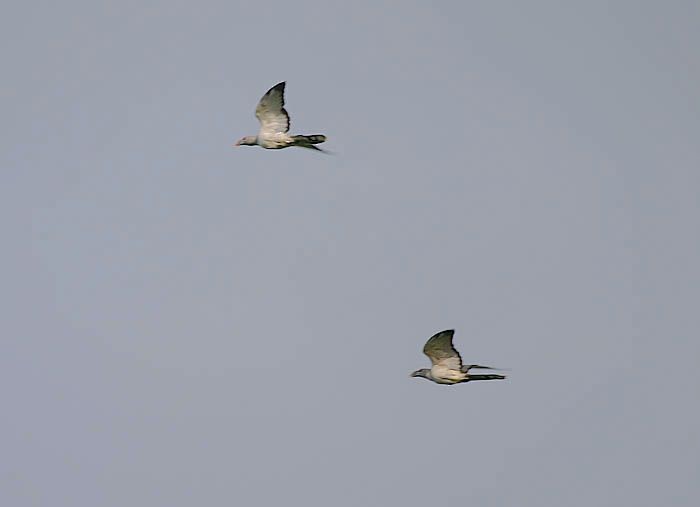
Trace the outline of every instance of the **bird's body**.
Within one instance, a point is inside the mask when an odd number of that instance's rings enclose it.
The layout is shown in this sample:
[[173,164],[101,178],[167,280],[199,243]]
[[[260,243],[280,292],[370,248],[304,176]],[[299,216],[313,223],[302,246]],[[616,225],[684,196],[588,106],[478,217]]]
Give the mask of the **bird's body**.
[[477,380],[488,380],[505,379],[505,375],[491,374],[469,374],[470,369],[496,369],[480,365],[463,365],[461,357],[453,345],[454,330],[446,330],[433,335],[426,343],[423,350],[424,354],[430,358],[432,365],[431,369],[421,369],[413,372],[412,376],[426,378],[438,384],[450,385]]
[[256,145],[266,149],[280,149],[295,146],[324,151],[314,145],[325,142],[326,136],[321,134],[309,135],[289,135],[290,121],[289,113],[284,109],[285,102],[284,98],[285,82],[281,82],[270,89],[260,100],[256,108],[255,114],[260,123],[260,130],[257,136],[247,136],[237,141],[236,146],[249,145]]
[[436,365],[431,368],[431,378],[435,383],[451,384],[463,382],[468,377],[467,373],[458,370],[454,370],[445,366]]

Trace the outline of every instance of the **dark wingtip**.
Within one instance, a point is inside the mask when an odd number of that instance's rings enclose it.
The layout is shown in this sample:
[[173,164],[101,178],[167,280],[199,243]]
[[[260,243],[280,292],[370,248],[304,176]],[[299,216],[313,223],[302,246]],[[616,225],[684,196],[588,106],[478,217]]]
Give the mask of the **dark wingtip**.
[[284,95],[286,81],[283,81],[275,85],[268,90],[265,95],[268,95],[274,91],[277,91]]
[[441,335],[445,334],[449,334],[450,336],[454,336],[455,330],[453,329],[447,329],[436,333],[430,337],[429,341],[433,339],[434,338],[436,338]]

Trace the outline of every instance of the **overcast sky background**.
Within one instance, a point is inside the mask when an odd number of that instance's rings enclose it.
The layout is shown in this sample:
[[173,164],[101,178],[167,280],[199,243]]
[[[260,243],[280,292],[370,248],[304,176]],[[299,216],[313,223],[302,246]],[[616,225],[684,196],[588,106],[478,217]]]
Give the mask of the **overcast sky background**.
[[[699,391],[700,259],[700,5],[696,1],[486,2],[171,2],[9,2],[0,19],[2,113],[0,117],[1,334],[0,503],[4,506],[414,506],[446,504],[492,506],[699,505],[700,415]],[[254,105],[268,88],[285,79],[293,133],[326,133],[334,157],[299,149],[233,148],[236,139],[257,133]],[[429,363],[420,350],[430,334],[455,327],[455,342],[465,360],[511,368],[509,380],[444,387],[408,375]]]

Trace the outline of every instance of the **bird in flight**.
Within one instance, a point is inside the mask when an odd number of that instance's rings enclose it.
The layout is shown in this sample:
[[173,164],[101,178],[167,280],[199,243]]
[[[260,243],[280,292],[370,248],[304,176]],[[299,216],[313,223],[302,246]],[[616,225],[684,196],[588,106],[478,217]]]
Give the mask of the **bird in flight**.
[[296,146],[320,151],[324,151],[314,145],[326,142],[326,136],[321,134],[309,135],[292,135],[288,133],[290,126],[290,118],[288,113],[284,108],[285,103],[284,98],[285,82],[280,82],[265,93],[258,103],[255,113],[261,125],[260,130],[257,136],[246,136],[236,142],[234,146],[252,146],[257,145],[267,149],[279,149]]
[[495,370],[495,368],[475,364],[469,365],[463,365],[462,359],[458,351],[454,348],[453,343],[454,330],[446,330],[433,335],[426,343],[423,349],[424,354],[431,360],[432,368],[428,369],[419,369],[412,373],[410,377],[423,377],[436,383],[449,385],[477,380],[488,380],[505,379],[505,375],[491,374],[469,374],[470,369],[484,369]]

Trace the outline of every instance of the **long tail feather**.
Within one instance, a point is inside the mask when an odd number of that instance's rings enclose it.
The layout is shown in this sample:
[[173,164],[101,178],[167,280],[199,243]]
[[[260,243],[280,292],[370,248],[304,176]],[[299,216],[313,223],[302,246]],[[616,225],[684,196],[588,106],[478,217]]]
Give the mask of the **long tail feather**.
[[302,147],[322,152],[328,154],[332,153],[315,146],[313,145],[322,143],[326,141],[326,136],[318,134],[319,135],[297,135],[293,136],[294,142],[294,146]]
[[491,374],[485,374],[483,375],[469,375],[467,379],[464,381],[483,380],[494,380],[498,379],[499,380],[504,379],[507,377],[503,375]]
[[462,371],[466,373],[471,369],[487,369],[497,371],[509,371],[509,369],[497,368],[492,367],[488,366],[472,364],[473,365],[465,365],[462,367]]
[[306,144],[319,144],[325,142],[327,138],[325,135],[318,134],[314,135],[296,135],[292,137],[296,142]]
[[325,154],[333,154],[333,152],[319,148],[316,146],[309,144],[297,144],[294,146],[315,150],[321,152]]

